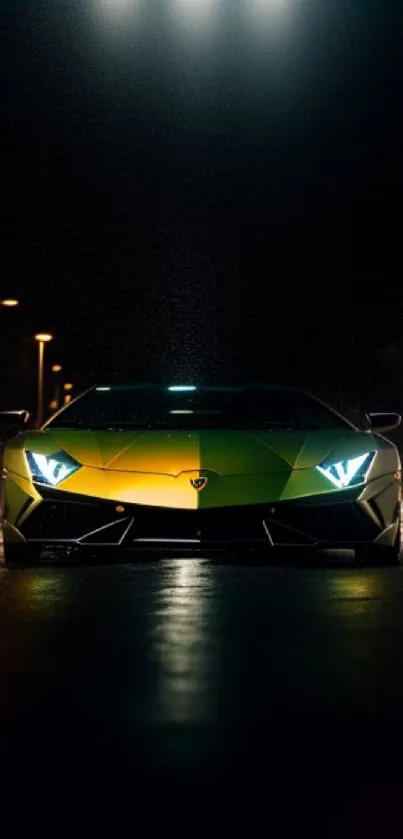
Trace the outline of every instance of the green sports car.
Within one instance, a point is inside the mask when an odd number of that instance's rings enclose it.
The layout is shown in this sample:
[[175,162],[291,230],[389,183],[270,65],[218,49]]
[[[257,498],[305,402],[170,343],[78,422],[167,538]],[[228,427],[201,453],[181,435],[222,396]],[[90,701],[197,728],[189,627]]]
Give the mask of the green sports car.
[[64,548],[69,555],[78,550],[168,548],[205,549],[229,546],[241,546],[305,548],[351,548],[385,562],[396,562],[400,547],[400,462],[396,447],[378,433],[397,426],[401,420],[398,414],[369,414],[361,430],[305,390],[274,386],[208,387],[127,383],[92,387],[60,410],[38,430],[23,429],[4,446],[2,499],[5,562],[38,561],[43,547]]

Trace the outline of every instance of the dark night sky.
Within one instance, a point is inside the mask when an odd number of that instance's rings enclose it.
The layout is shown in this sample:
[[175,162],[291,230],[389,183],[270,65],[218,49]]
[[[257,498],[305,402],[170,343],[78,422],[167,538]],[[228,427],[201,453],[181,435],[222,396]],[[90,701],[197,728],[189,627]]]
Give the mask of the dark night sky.
[[[2,345],[11,341],[20,382],[31,381],[32,331],[50,328],[56,335],[47,359],[61,361],[78,387],[118,372],[138,378],[289,379],[310,386],[333,380],[335,387],[377,387],[383,375],[368,376],[368,361],[396,335],[401,325],[395,315],[401,279],[402,96],[401,3],[382,0],[127,0],[104,0],[63,0],[3,2],[0,9],[6,37],[0,63],[3,207],[1,296],[19,294],[23,304],[17,313],[1,312]],[[10,348],[2,371],[9,384]],[[381,295],[368,290],[372,281]]]

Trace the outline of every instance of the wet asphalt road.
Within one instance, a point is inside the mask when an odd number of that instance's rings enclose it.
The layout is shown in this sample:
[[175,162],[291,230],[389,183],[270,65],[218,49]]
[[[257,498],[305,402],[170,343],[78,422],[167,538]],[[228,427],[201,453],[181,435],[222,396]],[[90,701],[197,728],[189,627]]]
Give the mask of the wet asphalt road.
[[34,779],[39,771],[38,756],[50,770],[49,777],[71,779],[72,765],[75,784],[80,773],[95,783],[96,777],[142,781],[221,782],[329,783],[342,780],[344,784],[402,781],[403,639],[403,568],[355,568],[349,554],[297,562],[288,556],[270,566],[252,558],[166,558],[122,564],[71,566],[61,565],[22,570],[0,569],[0,703],[2,768]]

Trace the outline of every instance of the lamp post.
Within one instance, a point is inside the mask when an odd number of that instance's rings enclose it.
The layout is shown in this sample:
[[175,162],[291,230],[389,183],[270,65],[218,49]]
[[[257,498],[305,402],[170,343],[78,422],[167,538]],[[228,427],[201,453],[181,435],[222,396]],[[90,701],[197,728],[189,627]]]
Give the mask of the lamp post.
[[68,382],[64,384],[65,397],[64,395],[64,404],[69,404],[67,403],[71,402],[72,396],[73,384],[69,382]]
[[0,299],[0,331],[1,387],[2,391],[9,394],[9,398],[19,400],[18,392],[24,390],[24,374],[21,336],[19,335],[20,307],[20,302],[16,297],[5,297]]
[[60,364],[54,364],[51,369],[55,376],[55,385],[54,396],[52,401],[50,407],[57,410],[60,404],[60,397],[61,379],[60,375],[63,369]]
[[37,403],[37,421],[38,425],[41,425],[43,420],[43,382],[44,360],[44,350],[45,344],[51,341],[53,337],[50,333],[39,333],[35,335],[35,339],[38,343],[38,380]]

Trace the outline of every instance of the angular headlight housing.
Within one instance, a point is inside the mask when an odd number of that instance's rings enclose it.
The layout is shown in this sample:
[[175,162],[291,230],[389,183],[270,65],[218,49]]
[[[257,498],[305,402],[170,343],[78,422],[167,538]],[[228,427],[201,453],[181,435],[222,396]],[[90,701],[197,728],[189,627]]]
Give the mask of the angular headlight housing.
[[48,455],[27,451],[25,452],[32,477],[34,482],[45,484],[52,486],[57,486],[64,480],[80,468],[80,464],[68,454],[61,450],[55,454]]
[[342,460],[336,462],[326,461],[316,467],[334,486],[340,489],[365,483],[365,481],[376,452],[371,451],[355,457]]

